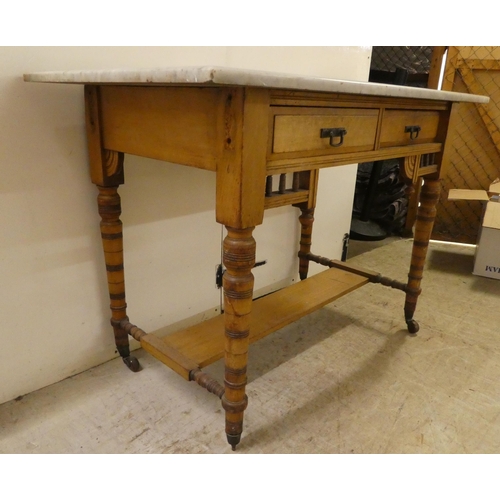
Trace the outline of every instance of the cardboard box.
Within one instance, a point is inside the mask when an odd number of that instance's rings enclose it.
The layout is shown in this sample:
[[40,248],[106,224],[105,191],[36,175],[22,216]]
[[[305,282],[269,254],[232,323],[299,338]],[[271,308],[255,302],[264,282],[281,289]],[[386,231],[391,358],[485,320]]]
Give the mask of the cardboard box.
[[473,275],[483,276],[495,279],[500,279],[500,182],[498,179],[490,185],[488,192],[481,190],[475,190],[453,189],[449,192],[448,199],[457,201],[468,200],[476,200],[483,201],[485,205],[475,253]]

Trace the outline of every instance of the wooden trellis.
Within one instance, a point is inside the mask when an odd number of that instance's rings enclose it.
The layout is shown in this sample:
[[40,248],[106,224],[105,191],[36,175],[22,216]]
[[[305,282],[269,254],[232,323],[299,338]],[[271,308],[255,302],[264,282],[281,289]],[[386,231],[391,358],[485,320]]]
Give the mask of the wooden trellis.
[[468,201],[452,202],[447,199],[447,193],[451,188],[488,189],[491,182],[500,176],[500,47],[448,47],[446,63],[441,89],[469,93],[488,95],[491,99],[489,104],[474,104],[464,103],[459,108],[456,130],[452,139],[452,152],[449,165],[442,180],[442,190],[433,235],[434,239],[471,243],[476,243],[483,207],[481,202]]

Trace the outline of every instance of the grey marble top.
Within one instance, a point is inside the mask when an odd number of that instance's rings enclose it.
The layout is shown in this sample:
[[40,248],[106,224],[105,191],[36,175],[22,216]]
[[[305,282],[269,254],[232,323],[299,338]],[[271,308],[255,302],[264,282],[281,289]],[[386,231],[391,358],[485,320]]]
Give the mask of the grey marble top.
[[394,85],[342,80],[282,73],[269,72],[213,66],[201,66],[197,67],[170,67],[150,69],[129,69],[66,71],[43,72],[24,74],[24,81],[32,82],[86,84],[149,85],[181,84],[190,85],[227,85],[248,86],[324,92],[334,92],[362,95],[403,97],[449,101],[487,103],[490,97],[470,94]]

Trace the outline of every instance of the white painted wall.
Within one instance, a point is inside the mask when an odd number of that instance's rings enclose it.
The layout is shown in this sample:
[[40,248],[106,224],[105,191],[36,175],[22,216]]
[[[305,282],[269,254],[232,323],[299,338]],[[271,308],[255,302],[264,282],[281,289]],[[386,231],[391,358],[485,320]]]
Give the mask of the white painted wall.
[[[108,360],[116,355],[109,320],[108,301],[96,206],[96,188],[89,182],[84,126],[83,87],[77,86],[23,83],[22,73],[51,70],[214,64],[360,80],[367,80],[371,47],[0,47],[0,275],[2,282],[0,290],[0,403],[50,384]],[[215,176],[210,172],[128,156],[125,165],[126,184],[121,189],[124,228],[128,313],[132,321],[148,332],[173,323],[191,321],[217,313],[220,295],[214,284],[215,265],[220,261],[221,228],[214,220]],[[255,232],[258,259],[268,259],[268,264],[255,270],[257,290],[274,289],[297,278],[298,210],[288,207],[267,211],[264,222]],[[315,253],[340,258],[342,236],[349,228],[356,166],[322,170],[313,243]]]

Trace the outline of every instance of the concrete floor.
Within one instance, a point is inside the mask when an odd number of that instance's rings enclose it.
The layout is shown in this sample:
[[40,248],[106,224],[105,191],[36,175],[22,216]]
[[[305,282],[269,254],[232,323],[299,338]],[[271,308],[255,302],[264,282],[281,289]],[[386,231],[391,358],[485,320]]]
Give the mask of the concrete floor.
[[[500,282],[471,275],[474,248],[431,243],[417,314],[421,330],[415,337],[407,334],[403,318],[403,293],[377,285],[367,285],[251,346],[249,363],[248,406],[243,437],[237,454],[317,453],[396,454],[453,453],[499,453],[500,447],[500,339],[498,334]],[[133,374],[117,359],[56,384],[0,406],[0,452],[29,454],[52,453],[165,453],[208,454],[231,453],[224,436],[224,416],[218,399],[193,383],[188,383],[142,350],[136,351],[144,370]],[[363,254],[358,243],[353,243],[353,263],[403,281],[406,277],[412,241],[396,239]],[[223,380],[223,365],[220,361],[205,370]]]

